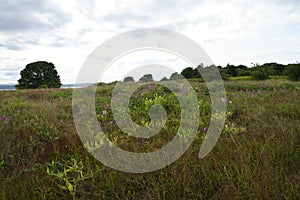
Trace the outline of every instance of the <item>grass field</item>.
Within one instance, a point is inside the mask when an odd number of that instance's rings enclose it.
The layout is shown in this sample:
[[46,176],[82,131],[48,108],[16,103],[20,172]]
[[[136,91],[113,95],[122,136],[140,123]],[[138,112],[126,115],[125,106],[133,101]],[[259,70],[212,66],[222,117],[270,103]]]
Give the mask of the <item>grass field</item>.
[[[195,80],[190,82],[196,92],[201,113],[197,135],[187,152],[176,161],[163,169],[148,173],[136,174],[120,172],[105,166],[88,153],[81,141],[76,131],[72,115],[72,89],[53,89],[0,91],[0,135],[1,139],[0,148],[0,199],[163,199],[300,199],[300,83],[278,79],[263,81],[247,81],[239,80],[226,82],[225,86],[227,91],[227,105],[228,109],[226,123],[218,142],[211,152],[203,159],[198,159],[198,153],[205,135],[204,128],[209,126],[210,118],[210,98],[206,85]],[[133,120],[138,124],[144,126],[149,124],[148,110],[150,106],[160,102],[165,108],[168,114],[168,118],[165,126],[159,134],[148,139],[139,140],[124,133],[115,124],[110,106],[110,97],[114,84],[100,85],[97,90],[95,106],[98,120],[108,138],[122,148],[136,152],[150,152],[160,148],[169,142],[175,136],[180,120],[180,107],[173,93],[165,88],[154,83],[150,83],[134,93],[130,103],[130,113]]]

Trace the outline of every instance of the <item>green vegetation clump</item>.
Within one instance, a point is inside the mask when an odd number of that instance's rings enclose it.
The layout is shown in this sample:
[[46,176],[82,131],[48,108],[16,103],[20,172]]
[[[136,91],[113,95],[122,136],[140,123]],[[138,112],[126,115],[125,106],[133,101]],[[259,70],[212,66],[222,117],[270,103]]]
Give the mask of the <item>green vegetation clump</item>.
[[[300,157],[299,137],[300,129],[300,84],[282,79],[261,81],[244,81],[238,80],[225,82],[227,96],[223,99],[227,104],[228,109],[226,122],[217,144],[205,158],[199,160],[198,153],[209,128],[211,113],[211,102],[207,86],[198,79],[189,79],[197,97],[200,111],[199,122],[196,138],[186,153],[173,163],[163,169],[143,174],[133,174],[117,171],[104,165],[88,153],[87,149],[93,150],[98,144],[82,143],[76,131],[72,115],[72,89],[49,89],[0,91],[1,102],[0,107],[0,134],[1,138],[0,149],[0,199],[169,199],[299,199]],[[147,139],[140,139],[132,137],[120,130],[115,122],[111,108],[111,101],[119,101],[125,91],[119,91],[117,98],[110,99],[115,83],[99,85],[95,95],[95,109],[99,123],[107,136],[113,143],[126,150],[134,152],[151,152],[163,147],[173,139],[180,124],[180,105],[173,92],[163,86],[151,82],[135,91],[130,100],[129,111],[132,119],[139,125],[149,125],[149,110],[152,105],[159,104],[163,105],[168,115],[164,128],[156,135]],[[78,114],[85,113],[84,109],[78,107]],[[185,90],[179,90],[183,95]]]
[[297,64],[289,64],[286,69],[285,72],[285,73],[288,77],[289,80],[294,81],[300,81],[300,65],[299,63]]
[[130,76],[126,77],[125,77],[123,81],[124,82],[135,82],[134,78]]
[[268,69],[266,69],[261,66],[259,68],[258,66],[252,74],[252,79],[255,80],[264,80],[269,79],[269,74],[267,70]]
[[146,74],[138,80],[141,82],[150,82],[154,81],[152,75],[153,74]]
[[[287,78],[292,81],[300,81],[300,63],[294,64],[289,64],[285,65],[276,63],[266,63],[261,65],[257,63],[257,64],[252,63],[253,65],[252,67],[248,67],[244,65],[237,65],[227,64],[225,67],[212,65],[203,67],[203,63],[194,69],[192,67],[188,67],[182,70],[181,74],[184,78],[189,79],[198,79],[203,82],[203,78],[199,72],[212,71],[216,72],[215,68],[218,70],[221,76],[224,81],[231,80],[240,80],[249,79],[245,77],[250,77],[254,80],[266,80],[271,78],[276,80],[276,78],[281,79]],[[175,79],[179,73],[173,73],[170,79],[176,80]],[[208,79],[216,79],[215,75],[211,76],[209,72],[207,75]]]

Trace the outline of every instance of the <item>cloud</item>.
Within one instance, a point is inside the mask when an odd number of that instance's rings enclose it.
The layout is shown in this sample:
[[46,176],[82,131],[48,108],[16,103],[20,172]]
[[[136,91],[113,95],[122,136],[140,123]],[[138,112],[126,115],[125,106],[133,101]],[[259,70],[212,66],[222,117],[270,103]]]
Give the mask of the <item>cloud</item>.
[[[3,63],[3,60],[10,60],[10,58],[6,58],[0,57],[0,84],[7,84],[16,83],[17,80],[19,76],[21,68],[15,61],[10,61]],[[6,63],[11,63],[9,64],[4,64]]]
[[16,77],[20,74],[18,72],[14,71],[4,71],[2,74],[5,76],[14,77]]
[[30,45],[37,45],[39,44],[38,40],[27,39],[25,38],[20,37],[20,38],[9,37],[9,38],[0,43],[0,47],[7,48],[5,49],[19,51],[19,50],[23,50]]
[[[63,82],[73,83],[77,72],[88,55],[100,44],[111,37],[126,31],[141,28],[160,28],[176,31],[190,38],[201,45],[212,58],[217,65],[225,65],[229,62],[233,64],[249,64],[253,62],[274,61],[279,62],[294,62],[299,60],[300,0],[291,0],[287,1],[279,0],[250,1],[230,0],[183,0],[179,1],[167,0],[87,0],[83,3],[79,1],[43,0],[0,0],[0,68],[1,80],[6,80],[10,82],[16,82],[16,76],[12,76],[21,70],[18,66],[25,67],[26,64],[39,60],[45,60],[54,63],[61,76]],[[166,61],[166,64],[178,65],[175,61]],[[145,63],[150,62],[144,56],[140,59]],[[142,35],[133,35],[138,40]],[[114,76],[121,71],[116,70]],[[133,56],[133,60],[137,58]]]
[[1,0],[0,5],[0,32],[21,32],[26,31],[33,32],[37,31],[39,32],[45,30],[51,30],[61,26],[69,21],[69,17],[65,13],[54,4],[46,1],[34,0],[11,0],[9,1]]

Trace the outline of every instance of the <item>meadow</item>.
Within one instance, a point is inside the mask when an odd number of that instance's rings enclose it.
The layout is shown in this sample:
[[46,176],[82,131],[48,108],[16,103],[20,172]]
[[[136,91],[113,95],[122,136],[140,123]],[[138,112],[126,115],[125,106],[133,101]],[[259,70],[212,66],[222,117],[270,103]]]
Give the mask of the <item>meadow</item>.
[[[205,84],[194,79],[190,81],[197,95],[200,110],[199,125],[196,137],[189,149],[176,161],[163,169],[143,174],[125,173],[109,168],[98,161],[85,149],[94,147],[82,143],[77,133],[72,116],[72,89],[47,89],[0,91],[0,139],[0,199],[7,199],[194,199],[300,199],[300,82],[291,82],[282,78],[263,81],[256,81],[237,79],[225,82],[227,94],[227,116],[225,125],[217,144],[205,158],[199,160],[198,153],[209,125],[211,114],[211,104],[208,90]],[[153,82],[136,91],[132,96],[130,103],[130,113],[133,121],[142,126],[150,124],[148,114],[150,106],[159,103],[166,109],[168,116],[165,126],[160,133],[148,139],[136,139],[121,131],[115,123],[111,109],[111,94],[115,83],[99,85],[95,97],[95,105],[98,121],[109,139],[122,148],[135,152],[149,152],[159,149],[170,141],[176,133],[180,120],[180,107],[173,92]],[[79,109],[79,113],[86,111]]]

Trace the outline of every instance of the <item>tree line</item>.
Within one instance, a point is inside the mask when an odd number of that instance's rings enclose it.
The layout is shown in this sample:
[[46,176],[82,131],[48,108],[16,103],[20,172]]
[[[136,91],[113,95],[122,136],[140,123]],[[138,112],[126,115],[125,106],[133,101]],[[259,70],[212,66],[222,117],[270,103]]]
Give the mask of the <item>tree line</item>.
[[[289,80],[294,81],[300,81],[300,63],[283,65],[284,64],[272,63],[266,63],[262,65],[254,64],[251,68],[244,65],[237,65],[237,66],[229,64],[225,67],[212,65],[210,66],[204,67],[203,64],[198,65],[196,68],[188,67],[182,70],[180,74],[178,72],[174,72],[169,78],[165,77],[162,78],[161,81],[182,79],[182,78],[189,79],[196,78],[200,79],[202,78],[200,74],[205,74],[206,80],[215,80],[221,78],[224,80],[228,80],[229,77],[246,76],[251,76],[253,80],[263,80],[267,79],[271,76],[287,76]],[[62,84],[59,76],[57,72],[53,63],[44,61],[38,61],[33,63],[28,64],[21,72],[21,77],[18,81],[18,83],[15,87],[19,89],[52,88],[60,88]],[[154,80],[151,74],[146,74],[138,80],[141,82],[150,82]],[[129,76],[122,81],[126,82],[135,82],[134,78]],[[221,73],[215,73],[219,71]]]
[[[203,64],[198,65],[196,68],[188,67],[182,70],[180,74],[177,72],[172,73],[169,78],[163,77],[161,81],[181,79],[181,78],[190,79],[197,78],[202,79],[200,71],[205,72],[208,77],[211,71],[211,79],[214,79],[213,72],[219,71],[222,79],[227,81],[230,77],[247,76],[251,76],[253,80],[265,80],[270,78],[270,76],[287,76],[288,79],[292,81],[300,81],[300,63],[290,64],[285,65],[283,64],[279,64],[274,62],[272,63],[266,63],[262,65],[257,64],[253,64],[253,66],[249,67],[245,65],[237,65],[227,64],[225,67],[212,65],[210,66],[204,67]],[[153,81],[152,74],[146,74],[137,81],[148,82]],[[134,78],[129,76],[124,79],[124,82],[135,82]]]

